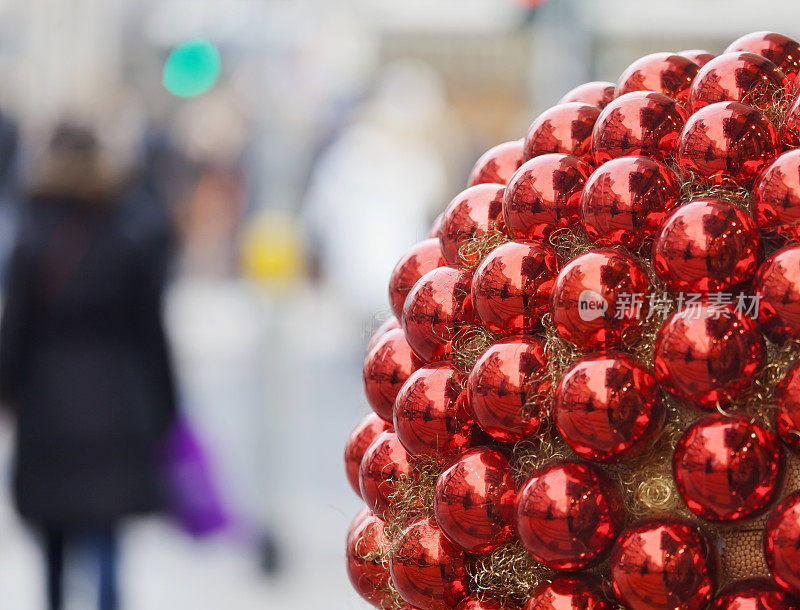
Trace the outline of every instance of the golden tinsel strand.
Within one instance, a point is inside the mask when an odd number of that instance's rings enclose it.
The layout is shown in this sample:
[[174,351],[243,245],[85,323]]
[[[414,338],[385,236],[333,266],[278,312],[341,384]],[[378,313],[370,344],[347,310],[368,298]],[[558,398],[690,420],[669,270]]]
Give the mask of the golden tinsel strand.
[[546,371],[552,384],[551,392],[560,381],[564,374],[584,353],[577,345],[564,339],[558,332],[554,324],[550,312],[542,316],[541,323],[543,328],[544,350],[545,359],[547,364]]
[[750,215],[751,212],[750,189],[728,178],[723,177],[718,180],[722,182],[713,183],[704,179],[690,171],[685,171],[674,162],[669,165],[678,178],[680,187],[679,204],[699,199],[717,199],[728,202],[740,208]]
[[390,541],[394,544],[405,529],[417,520],[433,516],[433,510],[435,487],[436,480],[443,469],[443,461],[439,458],[424,456],[414,456],[411,463],[412,469],[409,476],[398,480],[392,493],[389,498],[390,504],[386,522],[386,534]]
[[757,85],[742,99],[742,103],[752,106],[759,110],[776,128],[780,128],[784,124],[785,117],[792,99],[782,87],[775,87],[762,82]]
[[380,610],[401,610],[406,604],[405,600],[401,597],[394,584],[391,578],[389,578],[386,586],[382,592],[383,593],[380,605]]
[[549,237],[549,242],[556,252],[559,257],[564,261],[569,261],[599,246],[585,233],[582,227],[576,226],[556,229]]
[[526,601],[532,589],[542,583],[549,582],[554,572],[533,558],[530,554],[518,541],[500,547],[488,554],[478,558],[469,568],[472,589],[479,598],[488,598],[500,601],[503,605],[520,606]]
[[458,255],[462,266],[467,269],[473,269],[477,268],[485,257],[495,249],[511,240],[508,236],[496,223],[492,223],[487,231],[483,234],[475,236],[465,242],[459,249]]
[[546,421],[541,431],[535,435],[516,443],[513,448],[511,464],[513,473],[518,482],[523,482],[541,467],[555,460],[574,458],[574,453],[557,431],[552,423]]
[[499,339],[499,337],[484,327],[475,325],[464,327],[457,332],[453,340],[453,363],[464,372],[469,373],[472,369],[479,358],[487,349]]

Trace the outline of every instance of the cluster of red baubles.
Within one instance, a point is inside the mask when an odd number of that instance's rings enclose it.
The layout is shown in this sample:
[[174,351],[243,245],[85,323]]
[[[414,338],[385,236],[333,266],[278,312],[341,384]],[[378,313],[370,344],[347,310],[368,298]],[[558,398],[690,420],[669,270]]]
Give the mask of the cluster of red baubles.
[[[800,44],[782,35],[761,32],[738,39],[720,56],[698,51],[653,54],[635,61],[615,84],[599,82],[579,86],[534,121],[524,140],[500,144],[482,156],[469,177],[469,187],[451,201],[428,238],[409,250],[390,276],[389,295],[393,316],[371,339],[363,373],[367,398],[374,411],[351,433],[345,456],[348,478],[368,508],[354,520],[348,539],[348,568],[353,585],[366,600],[381,605],[389,579],[411,609],[497,610],[499,601],[479,600],[470,589],[467,565],[477,557],[516,539],[556,576],[530,593],[526,610],[610,609],[619,604],[632,610],[785,609],[800,607],[792,595],[800,595],[800,491],[781,500],[785,450],[800,451],[800,368],[792,368],[778,388],[774,427],[722,411],[765,364],[766,343],[800,338],[800,207],[800,135],[800,95],[789,105],[786,119],[775,125],[760,109],[785,96],[792,101],[800,65]],[[630,524],[619,487],[603,468],[640,455],[653,445],[666,421],[665,392],[689,409],[708,410],[681,438],[673,456],[675,486],[697,521],[663,515]],[[718,550],[703,529],[702,521],[734,525],[764,514],[772,510],[763,547],[773,578],[742,581],[720,591]],[[435,485],[434,518],[418,520],[405,530],[392,548],[383,527],[397,482],[411,475],[415,456],[440,458],[444,467]],[[657,276],[672,296],[692,294],[695,301],[667,317],[657,335],[654,362],[640,362],[624,351],[650,314],[652,288],[641,258],[651,258]],[[548,463],[519,485],[512,476],[511,449],[516,442],[535,437],[552,425],[579,458]],[[559,336],[584,352],[555,387],[548,381],[541,318],[548,313]],[[722,198],[681,199],[680,179],[671,166],[707,184],[737,185],[751,190],[752,216]],[[499,337],[466,373],[453,363],[457,336],[478,325]],[[571,260],[560,260],[550,237],[580,228],[598,247]],[[485,256],[464,246],[494,230],[510,239]],[[757,296],[759,312],[753,316],[720,294]],[[765,260],[763,236],[784,240],[785,246]],[[609,559],[608,583],[583,571]],[[541,413],[532,398],[552,394],[552,412]]]

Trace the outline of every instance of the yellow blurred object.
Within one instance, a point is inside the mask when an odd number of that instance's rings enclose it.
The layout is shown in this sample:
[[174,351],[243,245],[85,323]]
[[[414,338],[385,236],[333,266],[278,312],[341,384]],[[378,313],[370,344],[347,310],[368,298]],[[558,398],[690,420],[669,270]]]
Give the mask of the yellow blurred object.
[[284,212],[270,211],[259,213],[249,222],[243,233],[241,243],[241,259],[243,273],[257,282],[272,288],[293,283],[301,277],[305,271],[305,245],[298,222],[291,214]]

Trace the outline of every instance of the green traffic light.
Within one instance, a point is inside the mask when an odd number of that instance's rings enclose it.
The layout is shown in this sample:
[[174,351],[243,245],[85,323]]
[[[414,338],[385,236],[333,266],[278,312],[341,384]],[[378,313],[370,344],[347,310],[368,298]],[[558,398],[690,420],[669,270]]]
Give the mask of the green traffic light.
[[217,81],[220,73],[221,63],[219,51],[212,43],[205,39],[198,38],[186,42],[174,48],[170,54],[164,66],[162,81],[165,88],[174,95],[180,97],[191,97],[199,95],[209,90]]

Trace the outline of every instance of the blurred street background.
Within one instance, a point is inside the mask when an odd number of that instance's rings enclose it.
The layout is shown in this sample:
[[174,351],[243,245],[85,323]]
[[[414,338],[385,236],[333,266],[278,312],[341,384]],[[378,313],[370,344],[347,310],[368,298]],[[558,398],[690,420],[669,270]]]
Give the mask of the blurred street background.
[[[626,65],[645,53],[700,48],[718,53],[744,32],[769,29],[800,39],[800,13],[794,0],[673,0],[669,2],[614,0],[193,0],[0,0],[0,275],[4,276],[26,201],[25,194],[53,128],[66,120],[92,129],[108,164],[137,174],[172,225],[177,240],[163,312],[177,373],[179,402],[207,455],[216,491],[228,517],[226,526],[204,537],[191,537],[166,516],[128,520],[122,534],[122,606],[128,610],[309,609],[366,607],[350,589],[343,563],[344,536],[360,505],[345,479],[341,456],[348,433],[369,409],[361,391],[361,365],[368,336],[389,315],[385,287],[393,264],[407,248],[426,236],[431,222],[463,186],[474,160],[493,144],[522,137],[531,120],[576,85],[591,80],[615,81]],[[11,496],[12,417],[0,416],[0,610],[39,610],[45,606],[44,568],[36,534],[16,515]],[[66,574],[70,610],[93,608],[92,579],[79,569]]]

